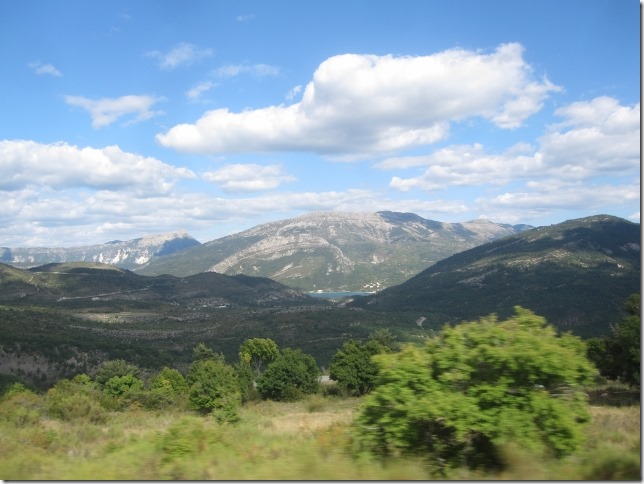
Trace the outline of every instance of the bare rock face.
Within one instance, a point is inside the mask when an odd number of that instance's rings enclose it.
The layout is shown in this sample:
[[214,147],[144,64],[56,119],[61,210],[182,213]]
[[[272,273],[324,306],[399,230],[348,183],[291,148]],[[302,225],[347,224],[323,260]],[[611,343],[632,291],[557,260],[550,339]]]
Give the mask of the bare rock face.
[[113,265],[128,269],[133,269],[147,263],[154,257],[168,255],[187,248],[201,245],[198,241],[183,231],[175,231],[170,233],[148,236],[127,241],[113,241],[98,245],[63,248],[0,248],[0,262],[20,268],[29,268],[50,263],[77,262],[95,262]]
[[271,278],[289,286],[308,291],[373,291],[402,282],[438,261],[453,254],[499,238],[514,234],[531,227],[499,224],[486,220],[479,220],[463,223],[446,223],[429,220],[412,213],[383,212],[363,213],[321,212],[260,225],[245,231],[212,241],[175,255],[153,259],[138,270],[141,274],[154,275],[166,273],[181,276],[207,271],[212,271],[232,275],[241,274]]

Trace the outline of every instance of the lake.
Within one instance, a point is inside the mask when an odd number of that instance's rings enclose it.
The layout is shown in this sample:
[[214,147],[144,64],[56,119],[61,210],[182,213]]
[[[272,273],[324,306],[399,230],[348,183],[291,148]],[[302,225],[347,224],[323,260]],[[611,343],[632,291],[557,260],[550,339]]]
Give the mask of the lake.
[[309,292],[308,295],[312,297],[318,298],[329,299],[341,299],[351,297],[360,296],[364,296],[374,294],[373,292]]

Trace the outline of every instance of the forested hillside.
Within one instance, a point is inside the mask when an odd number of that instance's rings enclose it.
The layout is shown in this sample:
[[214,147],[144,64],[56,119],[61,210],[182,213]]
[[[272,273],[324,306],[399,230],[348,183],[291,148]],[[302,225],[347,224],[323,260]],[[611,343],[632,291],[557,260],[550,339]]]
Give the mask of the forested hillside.
[[425,325],[460,321],[477,317],[482,314],[497,313],[501,317],[507,317],[516,305],[527,307],[544,316],[557,327],[587,337],[606,333],[620,311],[623,302],[630,294],[639,292],[641,276],[640,225],[612,216],[598,215],[531,230],[480,246],[452,256],[427,269],[403,284],[389,288],[373,296],[357,298],[352,306],[387,312],[408,311],[428,319]]

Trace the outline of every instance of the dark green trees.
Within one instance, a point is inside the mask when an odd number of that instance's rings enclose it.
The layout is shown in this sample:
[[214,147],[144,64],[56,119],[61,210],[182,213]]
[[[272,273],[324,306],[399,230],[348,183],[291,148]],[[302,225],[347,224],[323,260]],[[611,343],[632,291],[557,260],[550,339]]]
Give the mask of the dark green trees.
[[611,335],[601,338],[593,338],[588,341],[588,356],[595,364],[602,375],[613,380],[618,380],[636,388],[641,388],[641,317],[640,294],[632,294],[626,301],[624,306],[627,316],[617,325],[613,329]]
[[596,370],[586,357],[584,343],[578,338],[568,334],[558,337],[554,329],[542,318],[517,306],[515,316],[501,323],[493,316],[474,322],[444,328],[439,335],[428,340],[423,348],[408,346],[398,353],[375,356],[380,368],[375,390],[368,396],[356,423],[357,439],[369,449],[383,454],[416,453],[430,456],[435,466],[495,467],[502,466],[501,449],[506,445],[516,444],[528,449],[562,455],[572,452],[582,440],[584,423],[588,420],[586,397],[579,386],[591,382]]
[[194,361],[189,370],[186,380],[189,386],[188,395],[188,403],[191,408],[203,413],[210,413],[221,422],[233,422],[238,420],[238,409],[241,404],[241,393],[237,376],[233,368],[225,363],[223,358],[212,353],[213,356],[204,356],[209,352],[199,351],[204,357]]
[[269,364],[266,370],[257,381],[257,389],[262,398],[276,400],[290,401],[297,400],[304,395],[314,393],[318,388],[320,371],[313,357],[298,350],[285,348],[275,360]]

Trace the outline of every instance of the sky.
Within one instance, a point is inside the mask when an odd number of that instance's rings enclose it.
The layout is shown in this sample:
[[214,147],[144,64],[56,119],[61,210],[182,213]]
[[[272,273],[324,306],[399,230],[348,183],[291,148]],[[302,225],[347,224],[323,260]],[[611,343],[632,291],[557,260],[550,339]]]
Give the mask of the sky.
[[596,214],[610,214],[640,223],[640,3],[636,0],[272,0],[171,0],[90,2],[85,0],[1,0],[0,15],[0,247],[64,247],[88,245],[183,230],[203,243],[268,222],[319,211],[372,212],[385,210],[414,213],[431,220],[457,223],[484,217],[498,223],[547,225]]

